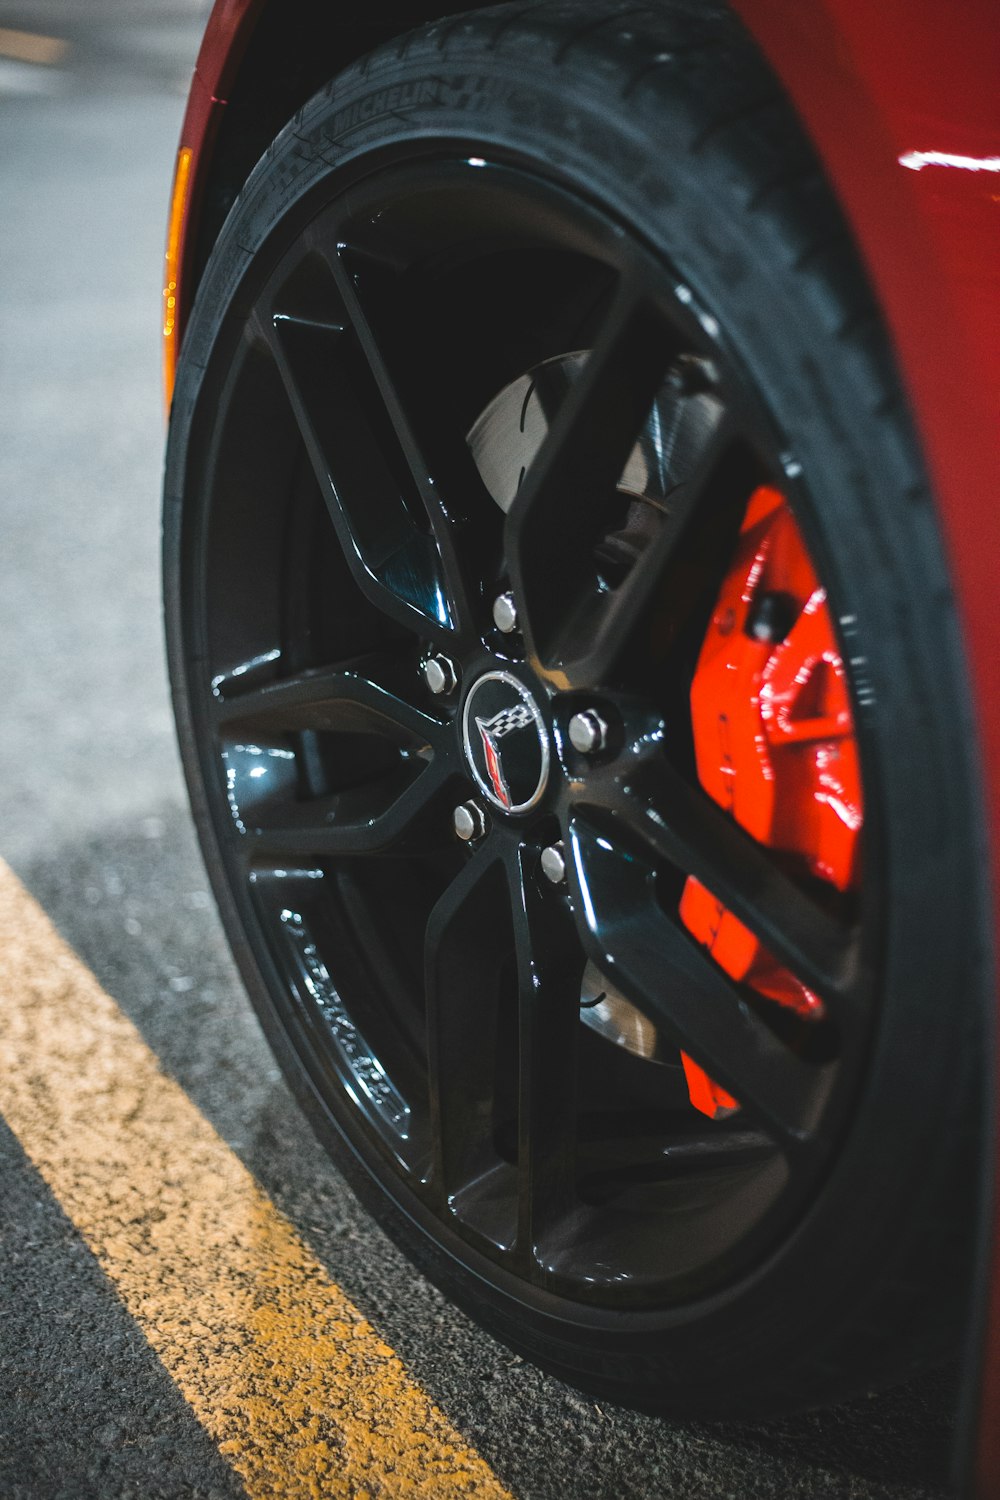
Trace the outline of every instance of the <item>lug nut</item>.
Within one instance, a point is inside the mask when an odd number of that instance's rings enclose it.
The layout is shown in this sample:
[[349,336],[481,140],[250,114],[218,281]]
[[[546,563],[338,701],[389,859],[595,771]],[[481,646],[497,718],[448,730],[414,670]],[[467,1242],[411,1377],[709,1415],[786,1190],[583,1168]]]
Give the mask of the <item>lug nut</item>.
[[595,710],[584,710],[573,715],[569,724],[569,736],[571,743],[576,750],[584,754],[593,754],[603,749],[607,743],[608,726]]
[[541,866],[543,874],[552,884],[557,885],[563,883],[566,877],[566,868],[564,846],[561,841],[543,849],[541,856]]
[[454,664],[445,656],[438,654],[427,659],[422,670],[425,683],[433,694],[440,695],[452,692],[457,685],[457,674]]
[[453,814],[454,830],[459,839],[465,842],[473,841],[482,837],[486,830],[486,821],[483,811],[475,802],[471,800],[456,807]]
[[517,627],[517,614],[513,594],[508,591],[499,595],[494,602],[492,612],[494,622],[497,628],[504,634],[509,634],[515,631]]

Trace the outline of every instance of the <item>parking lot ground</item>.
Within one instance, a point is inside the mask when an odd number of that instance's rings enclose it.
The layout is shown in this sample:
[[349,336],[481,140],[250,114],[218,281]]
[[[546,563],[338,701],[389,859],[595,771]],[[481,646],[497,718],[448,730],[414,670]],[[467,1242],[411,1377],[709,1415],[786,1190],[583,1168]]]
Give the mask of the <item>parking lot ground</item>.
[[393,1494],[460,1493],[501,1500],[506,1491],[406,1373],[400,1361],[330,1278],[236,1156],[159,1064],[137,1031],[66,945],[11,872],[0,866],[0,985],[6,1001],[0,1048],[0,1111],[200,1423],[255,1497],[320,1494],[355,1495],[379,1489],[390,1474]]
[[302,1121],[262,1040],[221,936],[192,834],[174,748],[161,646],[158,570],[158,490],[163,436],[157,339],[164,214],[185,86],[205,11],[199,0],[30,0],[0,6],[0,27],[65,43],[39,62],[0,51],[0,853],[0,1116],[0,1497],[4,1500],[179,1500],[185,1496],[513,1494],[519,1500],[929,1500],[944,1493],[954,1392],[949,1371],[830,1410],[762,1424],[678,1423],[597,1403],[548,1377],[484,1335],[411,1268],[357,1205]]

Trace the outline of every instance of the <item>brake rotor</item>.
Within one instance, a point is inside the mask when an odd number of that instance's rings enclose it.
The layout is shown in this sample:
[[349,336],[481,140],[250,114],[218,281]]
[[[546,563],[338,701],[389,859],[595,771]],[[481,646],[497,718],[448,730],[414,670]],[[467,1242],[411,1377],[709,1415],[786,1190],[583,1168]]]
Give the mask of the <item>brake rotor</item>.
[[[479,416],[466,437],[486,489],[504,512],[509,511],[526,471],[545,438],[553,415],[586,361],[587,351],[579,351],[545,360],[502,389]],[[671,492],[690,471],[722,412],[721,402],[709,392],[691,391],[683,378],[664,385],[619,480],[617,490],[645,506],[661,510]]]

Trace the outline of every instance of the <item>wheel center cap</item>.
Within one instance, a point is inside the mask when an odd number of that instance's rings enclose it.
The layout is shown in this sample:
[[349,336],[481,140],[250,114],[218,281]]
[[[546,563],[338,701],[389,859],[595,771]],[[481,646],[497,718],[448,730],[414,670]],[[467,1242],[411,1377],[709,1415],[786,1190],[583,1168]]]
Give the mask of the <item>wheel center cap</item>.
[[463,713],[463,738],[466,757],[473,776],[483,793],[494,806],[510,814],[527,811],[539,801],[547,784],[550,762],[550,745],[545,723],[534,697],[518,679],[508,672],[494,671],[481,676],[467,695]]

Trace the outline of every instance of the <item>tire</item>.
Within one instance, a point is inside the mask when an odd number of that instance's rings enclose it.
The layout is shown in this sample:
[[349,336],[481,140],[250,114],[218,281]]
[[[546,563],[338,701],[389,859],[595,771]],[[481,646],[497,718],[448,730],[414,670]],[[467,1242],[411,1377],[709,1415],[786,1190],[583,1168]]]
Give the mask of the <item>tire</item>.
[[[931,501],[885,334],[833,197],[785,98],[733,16],[701,3],[641,7],[585,2],[499,7],[429,25],[345,70],[289,123],[252,174],[215,244],[186,333],[169,432],[164,519],[166,623],[179,739],[200,839],[226,928],[263,1027],[308,1117],[351,1185],[416,1264],[495,1334],[571,1383],[643,1406],[711,1416],[770,1414],[830,1401],[899,1376],[955,1347],[969,1274],[986,944],[972,731],[958,632]],[[746,832],[713,802],[693,697],[754,496],[771,494],[825,597],[829,671],[843,689],[842,745],[859,766],[860,865],[848,879],[817,878],[816,849]],[[753,936],[813,1010],[714,960],[686,914],[692,879]]]

